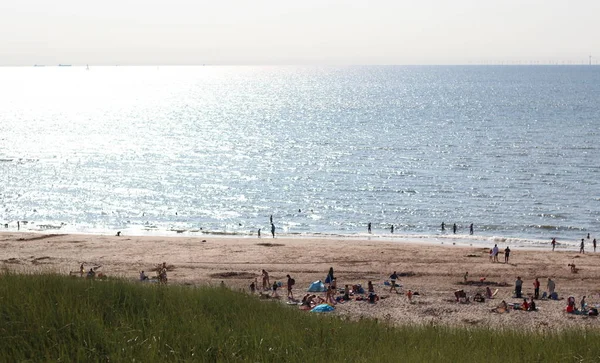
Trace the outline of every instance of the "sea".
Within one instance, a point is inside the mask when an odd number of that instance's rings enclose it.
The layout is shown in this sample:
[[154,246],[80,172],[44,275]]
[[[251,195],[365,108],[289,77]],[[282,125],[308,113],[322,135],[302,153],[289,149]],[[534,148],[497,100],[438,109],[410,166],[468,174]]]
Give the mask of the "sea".
[[522,246],[548,246],[552,237],[565,246],[576,246],[583,237],[600,238],[600,66],[513,65],[507,66],[225,66],[0,67],[0,231],[27,231],[54,233],[81,233],[192,236],[241,236],[255,239],[260,228],[263,238],[270,237],[271,217],[278,236],[314,236],[438,242]]

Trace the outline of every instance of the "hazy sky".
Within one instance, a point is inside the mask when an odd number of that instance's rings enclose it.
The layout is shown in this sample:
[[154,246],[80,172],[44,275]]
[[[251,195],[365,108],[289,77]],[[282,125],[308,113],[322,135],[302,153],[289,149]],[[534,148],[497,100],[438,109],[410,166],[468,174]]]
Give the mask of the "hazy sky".
[[587,61],[589,53],[600,58],[600,0],[373,0],[369,1],[297,0],[111,0],[93,1],[71,0],[0,0],[0,65],[69,64],[297,64],[311,63],[330,64],[462,64],[504,61]]

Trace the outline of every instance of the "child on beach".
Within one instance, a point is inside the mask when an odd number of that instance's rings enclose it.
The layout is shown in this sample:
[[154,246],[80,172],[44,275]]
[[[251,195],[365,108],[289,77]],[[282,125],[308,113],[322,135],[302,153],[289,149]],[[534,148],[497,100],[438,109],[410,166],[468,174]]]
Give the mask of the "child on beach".
[[389,292],[391,293],[393,289],[394,290],[398,293],[396,282],[396,280],[399,278],[395,270],[390,276],[390,284],[391,286]]

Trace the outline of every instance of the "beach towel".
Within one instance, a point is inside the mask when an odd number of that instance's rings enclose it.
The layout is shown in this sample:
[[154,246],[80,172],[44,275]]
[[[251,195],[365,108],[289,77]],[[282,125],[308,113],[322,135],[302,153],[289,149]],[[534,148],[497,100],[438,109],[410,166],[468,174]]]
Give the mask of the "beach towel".
[[327,291],[324,284],[319,280],[310,284],[310,285],[307,290],[309,292],[323,292]]
[[310,311],[313,312],[330,312],[335,310],[336,309],[332,306],[327,304],[322,304],[318,305]]

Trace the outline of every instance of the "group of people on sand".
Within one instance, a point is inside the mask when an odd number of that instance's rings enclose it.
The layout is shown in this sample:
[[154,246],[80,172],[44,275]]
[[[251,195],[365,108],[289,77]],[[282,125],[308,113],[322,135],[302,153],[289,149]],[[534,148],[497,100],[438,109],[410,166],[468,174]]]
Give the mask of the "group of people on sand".
[[[495,243],[494,247],[489,250],[489,258],[490,262],[499,262],[498,255],[500,252],[498,247]],[[504,263],[509,263],[509,262],[511,250],[508,245],[504,250]]]
[[164,263],[158,265],[156,268],[156,276],[155,280],[150,278],[145,272],[144,270],[140,271],[139,278],[140,281],[144,282],[152,280],[152,281],[156,281],[160,283],[166,284],[168,279],[167,276],[167,266],[166,262],[162,262]]
[[522,303],[515,303],[507,304],[505,300],[502,300],[499,305],[491,309],[492,312],[499,313],[504,313],[509,312],[512,307],[512,310],[533,311],[538,311],[533,297],[531,297],[529,301],[524,297]]
[[[551,299],[558,300],[558,295],[555,290],[556,289],[556,285],[553,279],[548,276],[546,285],[547,291],[543,293],[540,298],[540,288],[541,284],[538,277],[536,277],[533,282],[534,291],[531,299]],[[523,281],[520,276],[517,276],[515,283],[514,298],[523,298]]]
[[100,268],[102,266],[98,266],[92,267],[86,272],[84,265],[84,263],[81,263],[78,272],[74,271],[70,271],[69,274],[71,276],[77,276],[77,273],[80,277],[84,277],[88,279],[94,279],[97,277],[102,279],[106,278],[106,275],[101,272],[98,273],[96,270]]
[[[376,293],[374,285],[372,281],[368,280],[366,289],[360,284],[345,284],[342,288],[338,288],[338,284],[337,279],[334,275],[333,266],[328,271],[325,281],[326,287],[324,285],[324,295],[320,296],[310,293],[305,294],[302,299],[298,301],[294,299],[293,289],[295,281],[290,274],[286,275],[287,280],[285,284],[275,281],[271,284],[270,275],[264,268],[261,272],[261,285],[256,277],[249,285],[250,292],[253,294],[258,292],[263,298],[280,298],[278,290],[285,286],[287,289],[287,297],[290,302],[299,304],[301,309],[305,309],[308,307],[313,307],[320,304],[328,304],[332,306],[337,304],[346,302],[351,300],[364,301],[374,304],[380,300],[388,297],[386,296],[381,296]],[[397,283],[398,275],[395,270],[390,276],[390,282],[385,281],[390,287],[389,292],[396,291],[399,295],[398,287],[402,287]],[[406,293],[407,297],[410,303],[414,295],[420,294],[409,289]]]
[[566,312],[572,314],[584,315],[595,316],[599,316],[598,308],[594,306],[589,306],[586,301],[586,296],[584,295],[580,302],[579,309],[576,305],[574,296],[570,296],[567,300],[567,305],[565,309]]

